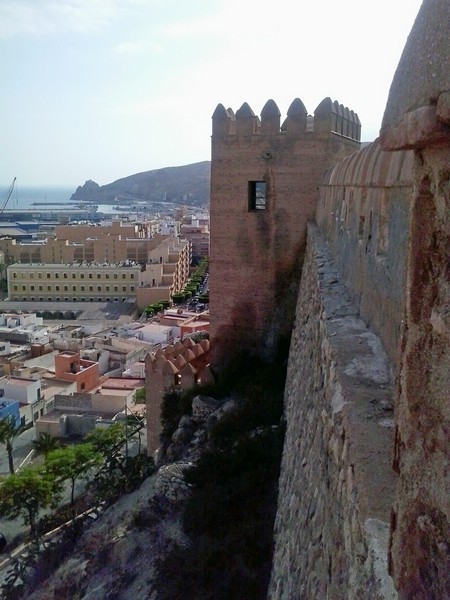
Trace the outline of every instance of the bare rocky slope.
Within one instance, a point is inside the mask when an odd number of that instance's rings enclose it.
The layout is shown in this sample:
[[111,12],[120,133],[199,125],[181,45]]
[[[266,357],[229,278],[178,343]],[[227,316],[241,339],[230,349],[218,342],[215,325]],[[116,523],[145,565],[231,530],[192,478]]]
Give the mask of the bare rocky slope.
[[210,190],[210,160],[188,165],[152,170],[131,175],[102,186],[91,180],[86,181],[84,185],[77,188],[71,199],[77,201],[85,201],[101,204],[116,203],[121,204],[135,201],[156,202],[165,202],[182,203],[200,207],[208,205]]
[[138,490],[121,498],[84,532],[57,570],[43,582],[35,581],[33,591],[28,589],[25,597],[29,600],[72,600],[76,598],[87,600],[156,600],[157,592],[154,579],[155,566],[173,542],[182,542],[183,534],[178,524],[177,513],[173,511],[173,518],[164,510],[164,518],[160,517],[157,509],[151,506],[156,475],[144,482]]

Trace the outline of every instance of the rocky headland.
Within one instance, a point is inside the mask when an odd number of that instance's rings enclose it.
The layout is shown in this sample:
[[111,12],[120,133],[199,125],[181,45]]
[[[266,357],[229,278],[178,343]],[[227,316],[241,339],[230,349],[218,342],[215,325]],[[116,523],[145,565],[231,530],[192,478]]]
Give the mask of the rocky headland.
[[100,204],[126,204],[132,202],[172,202],[177,204],[181,203],[200,207],[207,206],[209,202],[210,186],[210,160],[188,165],[152,170],[131,175],[102,186],[92,180],[88,180],[76,189],[75,193],[71,196],[71,200]]

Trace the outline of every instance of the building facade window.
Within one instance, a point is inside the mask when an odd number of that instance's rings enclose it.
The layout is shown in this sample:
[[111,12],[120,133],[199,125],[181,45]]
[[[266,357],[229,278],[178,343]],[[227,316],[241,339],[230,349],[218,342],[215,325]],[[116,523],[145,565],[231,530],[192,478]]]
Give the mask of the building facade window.
[[251,212],[265,210],[267,205],[267,187],[265,181],[248,181],[248,210]]

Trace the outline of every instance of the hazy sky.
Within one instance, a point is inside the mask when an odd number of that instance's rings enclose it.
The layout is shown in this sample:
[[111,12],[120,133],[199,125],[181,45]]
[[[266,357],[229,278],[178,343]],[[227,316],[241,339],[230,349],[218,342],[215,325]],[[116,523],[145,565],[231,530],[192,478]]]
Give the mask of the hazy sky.
[[0,32],[1,118],[0,185],[7,187],[16,176],[18,185],[47,184],[80,185],[90,178],[102,185],[128,175],[162,167],[183,165],[210,159],[211,116],[219,101],[235,111],[246,101],[258,115],[268,98],[273,98],[284,116],[293,99],[299,96],[310,114],[327,95],[357,112],[362,123],[362,140],[369,141],[378,135],[390,85],[402,51],[422,0],[252,0],[0,0]]

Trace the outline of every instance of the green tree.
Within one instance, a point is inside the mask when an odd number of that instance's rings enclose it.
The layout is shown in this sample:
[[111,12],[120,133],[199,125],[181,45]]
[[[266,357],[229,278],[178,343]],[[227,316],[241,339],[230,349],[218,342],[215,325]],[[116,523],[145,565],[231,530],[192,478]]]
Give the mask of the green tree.
[[146,393],[145,388],[140,388],[136,390],[134,397],[134,403],[137,404],[145,403],[146,397]]
[[51,451],[48,455],[45,463],[47,472],[57,479],[64,480],[68,480],[71,484],[71,506],[74,507],[74,501],[75,485],[78,480],[84,478],[88,478],[89,471],[103,462],[103,458],[99,452],[95,450],[92,444],[86,443],[85,444],[73,445]]
[[14,440],[22,431],[21,427],[17,428],[13,416],[9,416],[0,420],[0,444],[5,445],[8,457],[9,467],[10,473],[14,475],[15,469],[14,471],[13,452],[13,444]]
[[114,424],[105,429],[97,429],[87,434],[85,438],[87,442],[91,444],[95,451],[103,455],[105,459],[110,459],[111,456],[119,451],[121,447],[125,444],[126,438],[126,430],[124,425],[120,423],[114,423]]
[[58,439],[54,437],[47,433],[42,433],[38,439],[34,441],[34,446],[38,453],[44,454],[44,457],[47,458],[48,454],[52,451],[57,449],[60,445]]
[[21,517],[25,525],[30,527],[32,536],[35,537],[37,532],[36,527],[36,521],[39,511],[49,506],[55,507],[60,498],[61,488],[52,477],[41,468],[33,466],[27,466],[16,473],[2,479],[0,483],[0,514],[4,517],[11,520]]

